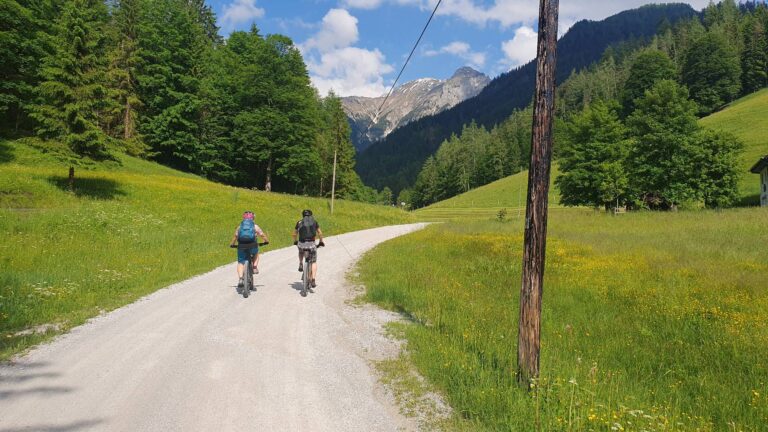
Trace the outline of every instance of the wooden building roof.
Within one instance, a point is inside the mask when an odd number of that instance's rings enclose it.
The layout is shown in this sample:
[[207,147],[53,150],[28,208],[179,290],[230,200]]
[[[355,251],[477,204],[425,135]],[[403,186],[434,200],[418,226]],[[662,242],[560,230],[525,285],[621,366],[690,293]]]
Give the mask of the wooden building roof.
[[753,173],[758,174],[764,169],[768,166],[768,155],[767,155],[758,160],[758,162],[749,170]]

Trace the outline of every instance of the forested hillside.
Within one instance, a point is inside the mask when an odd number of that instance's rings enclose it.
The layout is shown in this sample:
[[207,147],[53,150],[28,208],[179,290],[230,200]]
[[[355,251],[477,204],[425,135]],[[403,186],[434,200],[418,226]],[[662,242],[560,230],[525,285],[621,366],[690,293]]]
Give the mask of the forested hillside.
[[[722,122],[702,122],[706,126],[718,126],[716,131],[701,128],[696,118],[718,110],[741,95],[749,94],[768,85],[768,51],[767,46],[768,6],[753,3],[739,6],[732,0],[705,9],[701,19],[684,20],[673,26],[663,26],[650,43],[639,47],[628,45],[608,48],[599,63],[572,75],[558,88],[555,156],[562,172],[557,179],[563,204],[573,205],[675,208],[680,204],[719,207],[750,202],[745,188],[738,186],[746,174],[742,150],[746,146],[751,156],[768,152],[764,142],[756,143],[753,135],[734,126],[722,128]],[[423,166],[412,190],[405,190],[401,197],[415,207],[429,205],[522,170],[527,166],[530,140],[531,111],[519,111],[490,131],[472,124],[443,143],[435,155],[429,157]],[[745,106],[760,110],[753,102],[742,107],[742,117],[756,117],[743,112]],[[738,121],[742,128],[758,128],[759,120],[749,125]]]
[[39,137],[53,149],[61,141],[75,154],[61,162],[74,168],[81,159],[113,159],[121,152],[155,160],[169,166],[233,185],[322,196],[330,192],[332,165],[335,151],[339,160],[337,192],[345,198],[372,201],[378,198],[372,190],[364,187],[354,171],[354,150],[349,139],[349,127],[338,97],[320,98],[310,83],[307,68],[298,49],[290,39],[281,35],[262,35],[255,26],[246,32],[233,32],[225,43],[219,34],[214,13],[204,0],[27,0],[1,0],[0,7],[0,138]]
[[[397,130],[381,141],[374,144],[358,156],[357,171],[367,185],[379,188],[387,186],[397,191],[412,185],[424,161],[437,150],[441,143],[452,135],[460,133],[463,127],[473,121],[489,129],[500,123],[516,110],[529,106],[534,90],[536,66],[534,60],[493,80],[479,95],[435,116],[423,118]],[[580,70],[599,60],[607,47],[623,43],[631,45],[644,43],[656,34],[661,26],[668,26],[681,20],[693,17],[697,14],[690,6],[683,4],[651,5],[621,13],[599,22],[582,21],[574,25],[558,42],[557,82],[563,83],[572,72]]]

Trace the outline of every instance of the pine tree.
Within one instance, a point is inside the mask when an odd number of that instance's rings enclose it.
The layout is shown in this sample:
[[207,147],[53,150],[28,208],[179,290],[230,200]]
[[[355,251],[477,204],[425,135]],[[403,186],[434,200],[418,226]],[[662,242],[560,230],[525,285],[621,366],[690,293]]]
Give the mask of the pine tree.
[[30,128],[28,113],[34,97],[34,89],[39,82],[40,59],[44,57],[48,51],[47,37],[44,33],[48,24],[47,20],[53,15],[53,6],[45,0],[25,1],[21,4],[15,0],[0,0],[0,132],[7,135],[20,133]]
[[744,33],[744,44],[745,48],[742,55],[742,84],[744,93],[752,93],[768,85],[768,43],[766,43],[766,33],[762,23],[760,20],[749,18],[745,24]]
[[189,171],[200,172],[200,154],[201,150],[200,133],[201,100],[199,96],[201,81],[203,77],[205,53],[210,46],[199,23],[197,13],[190,8],[187,0],[152,0],[143,9],[144,17],[139,28],[139,50],[142,61],[137,71],[138,95],[144,105],[139,120],[139,131],[160,162]]
[[[97,0],[69,0],[63,5],[61,13],[54,26],[54,51],[43,59],[41,75],[43,80],[36,90],[40,102],[33,107],[32,116],[37,122],[36,132],[40,137],[61,140],[67,144],[75,156],[102,159],[109,156],[106,147],[107,139],[99,126],[99,115],[105,107],[106,89],[103,82],[105,69],[104,58],[104,27],[108,18],[105,4]],[[74,171],[70,168],[70,187],[72,187]]]
[[683,68],[683,82],[689,87],[691,96],[699,105],[701,114],[708,114],[734,99],[739,94],[741,87],[741,68],[738,53],[729,45],[722,31],[714,29],[693,43],[688,50]]
[[109,55],[109,68],[107,74],[110,87],[110,93],[113,103],[110,116],[111,135],[117,138],[121,138],[128,153],[135,155],[142,155],[146,150],[137,131],[138,112],[143,104],[140,98],[137,79],[137,73],[142,61],[139,49],[139,29],[142,9],[145,5],[143,0],[118,0],[115,4],[111,22],[112,38],[112,49]]

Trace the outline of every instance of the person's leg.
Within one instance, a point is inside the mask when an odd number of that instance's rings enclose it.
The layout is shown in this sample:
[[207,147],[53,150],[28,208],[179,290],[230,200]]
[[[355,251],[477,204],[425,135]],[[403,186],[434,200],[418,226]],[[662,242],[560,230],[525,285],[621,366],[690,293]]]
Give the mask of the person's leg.
[[244,264],[238,262],[237,268],[237,272],[239,279],[242,279],[243,277],[244,268]]
[[298,252],[299,260],[299,272],[302,272],[303,270],[303,253],[304,253],[303,249],[299,248],[299,254]]
[[315,263],[312,263],[311,272],[311,280],[315,280],[317,272],[317,262],[313,262]]
[[258,266],[260,258],[260,253],[256,253],[256,254],[253,261],[253,269],[255,274],[258,274]]

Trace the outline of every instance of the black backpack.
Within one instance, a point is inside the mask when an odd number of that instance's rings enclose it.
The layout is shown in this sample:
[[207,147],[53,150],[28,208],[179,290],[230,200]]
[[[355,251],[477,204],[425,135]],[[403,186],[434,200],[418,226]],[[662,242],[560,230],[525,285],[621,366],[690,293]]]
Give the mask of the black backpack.
[[316,238],[316,228],[317,224],[313,216],[305,216],[299,223],[298,231],[300,240],[308,240]]

